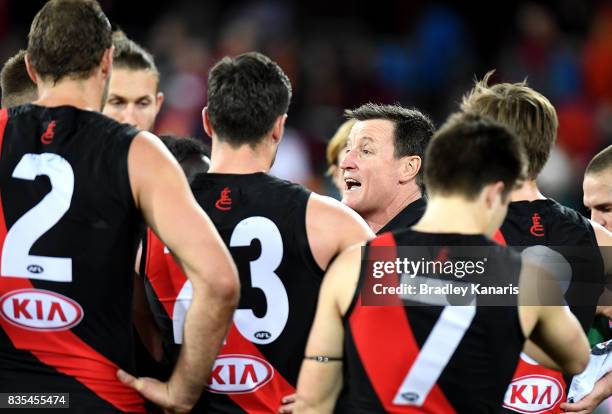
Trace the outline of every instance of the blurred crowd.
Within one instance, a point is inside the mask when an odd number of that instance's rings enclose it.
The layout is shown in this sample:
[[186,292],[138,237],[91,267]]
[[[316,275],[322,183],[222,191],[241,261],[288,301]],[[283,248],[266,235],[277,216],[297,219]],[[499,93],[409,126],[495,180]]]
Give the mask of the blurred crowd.
[[[208,2],[173,2],[158,9],[147,3],[127,5],[119,0],[100,1],[114,24],[153,53],[161,73],[161,88],[166,97],[155,131],[206,138],[201,126],[201,109],[205,104],[207,71],[215,60],[224,55],[233,55],[257,49],[279,63],[292,81],[294,97],[289,112],[288,127],[272,172],[280,177],[301,183],[316,191],[337,196],[331,181],[325,177],[325,146],[343,120],[342,111],[369,101],[413,106],[430,115],[438,126],[456,106],[476,77],[481,78],[489,69],[497,69],[493,81],[518,81],[527,78],[530,85],[551,99],[557,109],[560,123],[557,146],[541,177],[541,187],[547,195],[574,208],[582,209],[582,175],[587,162],[598,151],[612,142],[612,1],[567,0],[548,3],[527,2],[461,5],[449,2],[393,2],[386,8],[356,6],[352,3],[327,9],[324,2],[314,2],[312,6],[284,1],[231,2],[225,5]],[[26,45],[27,24],[41,3],[0,0],[0,58],[4,60]],[[146,8],[146,18],[130,11]]]

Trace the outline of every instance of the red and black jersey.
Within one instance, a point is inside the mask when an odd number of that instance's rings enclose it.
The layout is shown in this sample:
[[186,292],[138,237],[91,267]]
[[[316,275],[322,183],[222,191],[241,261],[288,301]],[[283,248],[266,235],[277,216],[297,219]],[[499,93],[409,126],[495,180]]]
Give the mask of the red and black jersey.
[[[227,339],[215,363],[205,393],[193,412],[238,413],[264,413],[277,412],[282,397],[294,393],[309,330],[314,318],[318,293],[323,274],[312,254],[306,232],[306,208],[310,193],[301,186],[261,173],[241,175],[208,173],[199,175],[193,180],[192,189],[196,199],[210,217],[230,251],[239,271],[241,286],[241,297]],[[165,247],[150,231],[147,245],[145,277],[148,296],[166,339],[166,345],[182,340],[182,323],[191,295],[191,287]]]
[[[565,299],[586,333],[594,320],[596,305],[603,289],[605,279],[603,262],[593,228],[588,220],[575,211],[551,199],[531,201],[520,201],[510,203],[505,221],[495,238],[499,242],[523,251],[531,246],[544,245],[559,253],[565,258],[571,269],[571,278],[566,286]],[[566,400],[566,382],[560,372],[542,367],[525,355],[522,355],[504,401],[504,406],[509,412],[530,413],[560,413],[559,405]]]
[[[481,306],[437,306],[409,303],[396,296],[397,303],[390,303],[386,306],[372,306],[365,303],[363,286],[366,282],[366,265],[362,264],[360,278],[353,301],[344,317],[344,385],[335,412],[357,414],[366,413],[487,413],[499,411],[507,385],[510,381],[525,339],[521,329],[517,307]],[[457,246],[485,246],[489,266],[493,269],[502,269],[506,275],[505,280],[518,286],[522,258],[508,249],[495,245],[491,240],[479,235],[433,234],[403,230],[398,232],[384,234],[369,242],[364,250],[365,263],[382,258],[375,248],[386,245],[384,260],[393,261],[399,257],[395,246],[429,246],[432,258],[444,255],[453,256]]]
[[133,370],[131,305],[132,297],[132,273],[140,215],[134,203],[129,181],[127,161],[129,147],[138,131],[131,127],[120,124],[98,113],[67,106],[50,108],[33,105],[25,105],[0,112],[0,242],[2,254],[0,268],[0,388],[3,392],[69,392],[71,412],[144,412],[143,400],[136,391],[120,383],[116,377],[118,367]]

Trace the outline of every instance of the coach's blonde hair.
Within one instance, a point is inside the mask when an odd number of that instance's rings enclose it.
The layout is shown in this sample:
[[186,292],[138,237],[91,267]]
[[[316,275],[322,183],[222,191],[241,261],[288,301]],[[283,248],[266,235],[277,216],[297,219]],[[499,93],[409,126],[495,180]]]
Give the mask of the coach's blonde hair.
[[495,71],[493,70],[486,74],[482,80],[476,82],[474,87],[462,98],[461,109],[466,112],[472,112],[490,117],[503,124],[516,134],[524,146],[528,161],[528,167],[527,174],[529,179],[535,179],[545,165],[556,138],[558,123],[556,111],[548,99],[528,86],[526,80],[518,83],[502,83],[489,86],[488,81]]

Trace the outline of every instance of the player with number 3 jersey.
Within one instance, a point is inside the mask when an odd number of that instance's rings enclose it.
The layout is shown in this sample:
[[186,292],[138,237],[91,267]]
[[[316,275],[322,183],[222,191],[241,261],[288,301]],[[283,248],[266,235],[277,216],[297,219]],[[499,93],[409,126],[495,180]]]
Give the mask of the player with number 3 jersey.
[[[588,343],[575,317],[563,306],[515,306],[520,304],[535,305],[538,293],[546,293],[551,303],[559,304],[563,296],[556,282],[545,291],[539,290],[541,278],[551,274],[539,266],[522,261],[519,256],[489,239],[505,217],[510,192],[521,178],[524,164],[519,141],[505,127],[485,118],[468,114],[455,114],[435,134],[426,153],[425,182],[430,197],[424,217],[413,228],[381,235],[367,244],[363,263],[359,246],[352,247],[339,256],[326,274],[321,291],[316,315],[299,378],[294,413],[373,413],[488,413],[501,411],[503,396],[526,338],[530,337],[546,350],[560,368],[569,372],[581,372],[588,360]],[[452,306],[445,295],[437,295],[447,303],[424,300],[388,294],[388,306],[372,306],[366,302],[368,281],[374,276],[369,265],[360,265],[375,260],[396,261],[399,246],[426,246],[437,251],[433,260],[446,262],[457,246],[485,246],[490,253],[488,266],[505,270],[506,281],[520,287],[519,294],[511,297],[514,306],[483,306],[485,298],[478,296],[459,306]],[[434,277],[420,276],[428,287],[440,281]],[[393,287],[399,282],[398,274],[392,273],[390,282]],[[498,275],[496,271],[489,271],[479,277]]]
[[[276,413],[283,397],[293,394],[309,328],[313,320],[319,288],[325,268],[342,249],[374,236],[359,216],[337,201],[309,192],[301,186],[267,175],[282,136],[291,93],[289,80],[277,64],[259,53],[247,53],[234,58],[223,58],[209,72],[208,105],[203,112],[205,130],[213,139],[210,173],[197,176],[192,184],[192,189],[199,203],[210,216],[237,264],[242,285],[240,302],[224,345],[214,365],[205,393],[193,412],[238,413]],[[189,298],[189,289],[167,250],[150,233],[144,251],[146,284],[153,297],[154,314],[163,316],[161,326],[167,341],[181,342],[181,319]]]

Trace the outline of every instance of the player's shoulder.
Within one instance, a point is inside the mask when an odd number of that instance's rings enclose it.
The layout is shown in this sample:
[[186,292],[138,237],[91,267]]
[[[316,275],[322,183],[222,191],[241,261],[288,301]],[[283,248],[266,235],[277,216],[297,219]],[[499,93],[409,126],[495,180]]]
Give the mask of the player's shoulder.
[[301,193],[305,195],[310,195],[311,191],[302,185],[297,183],[292,182],[269,174],[262,173],[261,177],[258,181],[262,187],[263,186],[273,188],[282,191],[288,191],[292,192]]
[[363,218],[350,208],[332,197],[321,195],[312,191],[308,201],[308,214],[318,219],[325,219],[330,221],[330,229],[338,228],[335,226],[350,222],[357,224],[364,228],[367,228],[372,238],[374,235],[369,228]]
[[574,209],[570,207],[564,205],[560,203],[553,199],[549,199],[550,201],[551,211],[557,215],[559,219],[574,223],[579,225],[583,225],[590,226],[588,219]]
[[127,124],[122,124],[96,111],[87,110],[68,105],[50,107],[33,104],[25,104],[8,109],[7,113],[8,119],[12,122],[34,125],[40,124],[46,128],[51,121],[56,130],[62,129],[67,132],[73,132],[86,133],[92,137],[100,136],[127,137],[134,137],[139,131],[135,128]]

